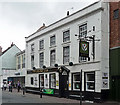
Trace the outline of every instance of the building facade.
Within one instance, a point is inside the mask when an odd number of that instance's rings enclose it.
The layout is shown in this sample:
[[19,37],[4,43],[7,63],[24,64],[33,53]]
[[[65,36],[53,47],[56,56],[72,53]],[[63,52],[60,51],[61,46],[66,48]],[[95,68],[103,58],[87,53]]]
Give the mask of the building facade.
[[25,63],[25,50],[24,50],[20,52],[15,55],[16,59],[16,71],[13,73],[15,74],[9,77],[8,78],[8,79],[12,79],[14,83],[14,87],[16,88],[17,86],[18,80],[22,88],[25,84],[25,78],[26,74]]
[[27,75],[25,79],[25,85],[28,92],[34,91],[35,92],[39,92],[40,89],[43,88],[45,94],[50,94],[61,97],[79,97],[80,91],[81,91],[84,99],[89,100],[94,100],[95,98],[102,99],[109,89],[109,32],[109,7],[108,3],[104,3],[100,1],[80,10],[75,13],[70,15],[46,27],[43,27],[38,31],[27,37],[26,38],[26,65]]
[[13,76],[16,69],[16,59],[15,55],[19,52],[20,52],[20,50],[15,44],[11,44],[10,48],[9,46],[5,51],[3,51],[0,57],[0,83],[2,87],[3,82],[6,81],[13,81],[7,78],[11,76],[12,76],[12,74]]
[[120,85],[120,64],[119,66],[120,58],[120,29],[119,31],[120,25],[120,2],[111,2],[110,5],[110,97],[111,99],[116,101],[120,101],[120,89],[119,91]]

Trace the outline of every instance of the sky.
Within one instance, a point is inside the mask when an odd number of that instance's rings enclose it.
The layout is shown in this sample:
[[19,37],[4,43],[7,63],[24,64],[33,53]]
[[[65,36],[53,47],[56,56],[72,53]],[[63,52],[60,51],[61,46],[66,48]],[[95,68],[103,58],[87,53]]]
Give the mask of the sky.
[[99,0],[34,0],[34,2],[31,0],[1,0],[0,3],[0,46],[2,46],[3,50],[3,51],[8,48],[11,44],[13,42],[19,49],[24,50],[25,48],[25,38],[33,33],[43,25],[44,22],[46,26],[47,26],[67,16],[67,11],[71,12],[69,13],[71,14],[93,3]]

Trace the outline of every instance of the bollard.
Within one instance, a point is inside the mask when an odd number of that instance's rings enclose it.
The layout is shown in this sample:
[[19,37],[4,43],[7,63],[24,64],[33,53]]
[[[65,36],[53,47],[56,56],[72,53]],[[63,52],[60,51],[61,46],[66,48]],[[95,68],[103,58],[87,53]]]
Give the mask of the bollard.
[[40,89],[40,98],[42,98],[42,89]]
[[25,87],[23,87],[23,95],[25,95]]

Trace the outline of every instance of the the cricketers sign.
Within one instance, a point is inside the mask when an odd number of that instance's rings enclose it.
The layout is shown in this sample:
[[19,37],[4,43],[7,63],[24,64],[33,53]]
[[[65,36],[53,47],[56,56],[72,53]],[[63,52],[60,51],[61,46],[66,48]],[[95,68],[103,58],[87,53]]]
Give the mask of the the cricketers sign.
[[80,41],[80,56],[85,57],[89,57],[89,42],[84,41]]

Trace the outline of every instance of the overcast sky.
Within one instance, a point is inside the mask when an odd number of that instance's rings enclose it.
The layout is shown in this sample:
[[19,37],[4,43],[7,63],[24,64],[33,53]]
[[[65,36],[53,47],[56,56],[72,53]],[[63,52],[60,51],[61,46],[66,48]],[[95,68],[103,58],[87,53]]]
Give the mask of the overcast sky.
[[35,2],[28,0],[17,0],[17,2],[14,0],[9,0],[9,3],[8,0],[4,0],[4,2],[1,1],[0,4],[0,47],[1,45],[4,51],[7,47],[9,47],[12,42],[18,46],[21,50],[24,50],[25,48],[25,38],[35,32],[38,28],[42,26],[43,23],[45,23],[45,25],[49,25],[58,20],[62,18],[66,17],[67,11],[70,11],[70,15],[71,14],[94,2],[99,0],[68,0],[70,1],[62,0],[47,0],[44,2],[41,0],[33,0],[37,2]]

